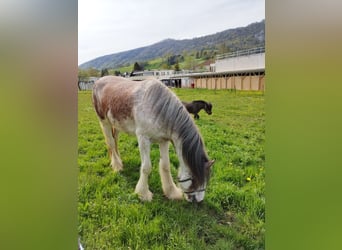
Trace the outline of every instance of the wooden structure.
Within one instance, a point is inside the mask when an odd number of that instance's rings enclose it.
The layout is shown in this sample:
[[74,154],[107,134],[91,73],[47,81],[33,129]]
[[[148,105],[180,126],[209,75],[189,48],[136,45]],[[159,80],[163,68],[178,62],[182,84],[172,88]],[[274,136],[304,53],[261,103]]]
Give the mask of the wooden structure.
[[254,70],[233,71],[221,72],[213,72],[195,73],[180,75],[177,76],[177,78],[189,78],[191,83],[193,84],[192,86],[196,88],[217,89],[229,89],[240,90],[265,91],[265,70],[261,69]]

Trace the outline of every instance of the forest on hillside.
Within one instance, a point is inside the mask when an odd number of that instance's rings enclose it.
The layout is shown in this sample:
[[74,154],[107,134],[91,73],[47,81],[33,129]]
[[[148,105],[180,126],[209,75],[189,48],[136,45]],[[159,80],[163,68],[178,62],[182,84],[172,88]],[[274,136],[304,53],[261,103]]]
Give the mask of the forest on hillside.
[[154,70],[171,69],[177,71],[185,70],[200,71],[208,70],[209,65],[214,62],[217,55],[230,52],[246,49],[265,46],[265,21],[263,20],[260,22],[253,23],[245,27],[230,29],[210,35],[191,39],[177,40],[171,39],[167,39],[149,46],[134,49],[122,52],[96,58],[79,66],[79,72],[78,74],[79,80],[85,80],[90,77],[98,77],[106,75],[115,75],[130,74],[135,71],[144,70]]

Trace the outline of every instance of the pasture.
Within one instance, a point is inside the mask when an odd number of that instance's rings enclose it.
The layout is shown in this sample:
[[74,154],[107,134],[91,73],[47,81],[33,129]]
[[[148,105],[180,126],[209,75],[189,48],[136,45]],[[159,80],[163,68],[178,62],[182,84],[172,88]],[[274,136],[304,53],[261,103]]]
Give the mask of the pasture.
[[[119,138],[119,150],[124,166],[123,172],[114,173],[110,165],[106,144],[95,112],[92,106],[90,91],[78,92],[78,163],[79,167],[78,192],[78,231],[83,247],[87,250],[92,249],[265,249],[265,219],[265,154],[264,150],[265,134],[264,94],[260,92],[231,92],[226,90],[184,89],[172,89],[183,102],[201,99],[212,102],[213,108],[211,117],[202,110],[199,114],[201,119],[195,121],[202,135],[210,159],[216,159],[203,203],[195,204],[184,201],[171,201],[163,196],[158,170],[159,156],[158,144],[151,147],[151,157],[153,169],[149,179],[149,186],[154,195],[152,202],[141,202],[133,192],[139,177],[140,157],[136,138],[122,133]],[[170,162],[174,179],[176,180],[178,161],[173,146],[170,146]]]

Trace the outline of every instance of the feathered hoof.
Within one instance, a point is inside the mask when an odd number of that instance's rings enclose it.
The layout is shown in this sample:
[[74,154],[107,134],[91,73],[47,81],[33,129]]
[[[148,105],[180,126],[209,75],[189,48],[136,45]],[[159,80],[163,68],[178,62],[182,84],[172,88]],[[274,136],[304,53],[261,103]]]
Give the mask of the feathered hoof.
[[152,192],[148,190],[148,191],[143,193],[141,192],[134,192],[138,194],[140,200],[145,202],[145,201],[149,202],[152,201],[153,195],[153,193]]
[[173,189],[170,193],[166,194],[165,194],[168,199],[173,200],[183,200],[183,192],[180,190],[182,189],[177,188]]
[[111,166],[114,172],[119,172],[123,170],[123,165],[121,164],[111,164]]

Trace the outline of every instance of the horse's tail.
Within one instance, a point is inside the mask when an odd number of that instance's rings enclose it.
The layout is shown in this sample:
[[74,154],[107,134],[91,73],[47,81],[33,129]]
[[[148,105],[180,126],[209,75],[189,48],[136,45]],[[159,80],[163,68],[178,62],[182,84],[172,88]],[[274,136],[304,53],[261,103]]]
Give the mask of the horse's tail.
[[103,85],[105,84],[100,84],[100,82],[98,81],[96,81],[93,87],[92,94],[92,101],[96,112],[99,118],[101,118],[103,121],[105,118],[105,112],[102,107],[101,102],[101,98],[102,90],[104,86]]

